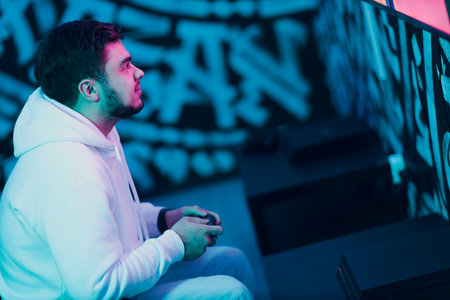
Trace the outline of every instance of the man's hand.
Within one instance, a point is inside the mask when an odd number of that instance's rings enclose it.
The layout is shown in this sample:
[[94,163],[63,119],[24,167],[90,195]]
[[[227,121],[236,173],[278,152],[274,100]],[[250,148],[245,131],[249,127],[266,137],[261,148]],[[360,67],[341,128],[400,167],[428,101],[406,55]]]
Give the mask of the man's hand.
[[216,221],[215,225],[220,225],[221,221],[220,216],[216,213],[203,209],[198,206],[184,206],[177,209],[169,210],[167,211],[165,216],[166,218],[166,223],[168,227],[169,228],[170,228],[183,217],[186,216],[190,216],[203,218],[207,216],[207,214],[211,214],[215,217]]
[[193,260],[201,256],[205,251],[207,246],[211,246],[215,245],[216,241],[213,237],[219,235],[223,233],[223,229],[222,226],[214,225],[207,225],[209,219],[204,219],[197,217],[190,217],[184,216],[170,228],[177,233],[183,241],[185,248],[185,253],[184,260]]

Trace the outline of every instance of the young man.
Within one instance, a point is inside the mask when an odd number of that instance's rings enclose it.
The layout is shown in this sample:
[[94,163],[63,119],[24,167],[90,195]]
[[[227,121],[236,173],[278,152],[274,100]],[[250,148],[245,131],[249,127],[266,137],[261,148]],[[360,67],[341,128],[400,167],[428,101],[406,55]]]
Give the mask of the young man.
[[[132,64],[130,55],[121,42],[122,36],[119,29],[113,25],[94,21],[75,21],[60,25],[40,42],[35,58],[35,76],[40,87],[31,95],[18,118],[14,131],[14,152],[19,159],[5,186],[0,203],[0,295],[5,299],[118,299],[135,297],[141,299],[214,299],[251,299],[252,272],[246,257],[237,249],[224,247],[205,248],[215,244],[215,237],[223,232],[219,215],[195,206],[169,210],[146,203],[140,203],[129,171],[115,126],[120,119],[127,118],[140,111],[143,106],[139,81],[145,74]],[[216,224],[208,225],[207,214],[215,216]]]

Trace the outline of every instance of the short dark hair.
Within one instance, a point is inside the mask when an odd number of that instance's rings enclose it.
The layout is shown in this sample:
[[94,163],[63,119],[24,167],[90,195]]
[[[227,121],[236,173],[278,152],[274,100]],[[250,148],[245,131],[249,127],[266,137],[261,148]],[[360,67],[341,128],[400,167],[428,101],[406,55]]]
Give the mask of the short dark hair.
[[104,50],[105,46],[108,42],[113,42],[123,38],[120,28],[112,24],[91,20],[78,20],[59,25],[40,41],[36,52],[34,61],[35,65],[34,73],[37,81],[46,95],[72,108],[76,105],[78,97],[78,85],[80,81],[86,78],[91,78],[100,80],[104,79],[106,59]]

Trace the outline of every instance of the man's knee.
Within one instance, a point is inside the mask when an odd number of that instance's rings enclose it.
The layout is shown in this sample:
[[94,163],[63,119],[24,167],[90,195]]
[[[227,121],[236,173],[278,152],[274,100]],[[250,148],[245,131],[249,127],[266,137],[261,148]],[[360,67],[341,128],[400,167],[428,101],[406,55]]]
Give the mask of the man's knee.
[[217,262],[217,261],[221,261],[228,265],[236,266],[240,267],[249,265],[248,259],[247,257],[240,249],[232,247],[223,246],[221,247],[216,247],[216,249],[211,249],[211,250],[215,251],[213,260]]
[[223,255],[224,255],[230,259],[240,262],[244,260],[246,261],[247,259],[246,255],[239,249],[237,248],[224,246],[223,248],[222,246],[224,253],[223,251]]
[[253,299],[252,295],[248,288],[241,282],[235,278],[230,276],[222,275],[217,275],[215,279],[219,281],[223,289],[220,290],[221,295],[216,295],[220,298],[227,299],[235,299],[244,300]]

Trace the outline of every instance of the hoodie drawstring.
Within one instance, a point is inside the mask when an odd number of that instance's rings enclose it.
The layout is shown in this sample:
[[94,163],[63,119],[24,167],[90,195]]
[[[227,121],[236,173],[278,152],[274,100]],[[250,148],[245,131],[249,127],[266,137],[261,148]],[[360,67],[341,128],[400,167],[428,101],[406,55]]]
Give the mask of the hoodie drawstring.
[[116,156],[120,164],[122,171],[126,174],[129,191],[133,200],[134,210],[136,217],[136,225],[138,229],[138,239],[145,242],[149,237],[148,230],[139,209],[137,207],[140,203],[140,201],[133,181],[132,180],[131,175],[127,166],[126,167],[126,162],[122,161],[122,156],[116,144],[114,144],[114,148]]

